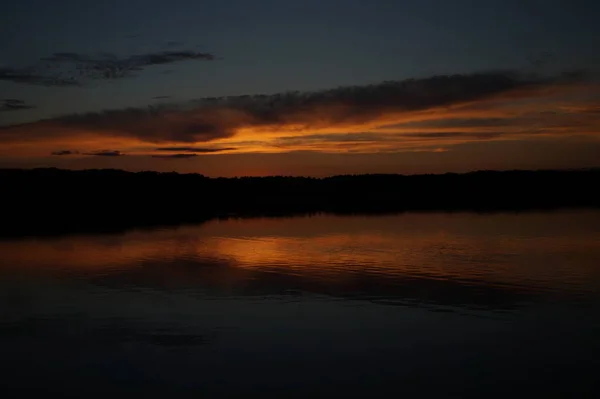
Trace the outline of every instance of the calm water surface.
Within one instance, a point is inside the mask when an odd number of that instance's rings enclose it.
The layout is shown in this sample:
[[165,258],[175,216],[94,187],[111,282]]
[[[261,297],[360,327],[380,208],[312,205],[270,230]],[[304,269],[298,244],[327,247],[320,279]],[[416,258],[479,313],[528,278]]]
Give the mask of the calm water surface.
[[423,395],[489,397],[525,394],[531,398],[553,395],[595,396],[599,391],[600,359],[600,211],[562,211],[549,213],[500,214],[432,213],[369,217],[316,216],[295,218],[212,221],[201,225],[149,231],[133,231],[123,234],[0,241],[0,382],[3,392],[49,394],[71,397],[129,393],[145,397],[169,395],[203,397],[237,396],[276,397],[332,396],[337,397],[414,397]]

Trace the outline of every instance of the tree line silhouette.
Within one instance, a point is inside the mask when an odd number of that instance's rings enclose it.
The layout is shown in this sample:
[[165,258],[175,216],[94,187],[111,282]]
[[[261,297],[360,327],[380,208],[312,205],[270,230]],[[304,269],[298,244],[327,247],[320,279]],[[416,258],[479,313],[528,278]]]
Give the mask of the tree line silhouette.
[[57,234],[65,232],[120,230],[125,228],[202,222],[215,217],[278,216],[324,212],[345,214],[360,213],[389,213],[407,211],[517,211],[571,207],[600,207],[600,191],[595,187],[600,181],[600,169],[515,171],[480,171],[461,174],[456,173],[412,175],[387,174],[343,175],[323,178],[276,176],[266,177],[211,178],[198,174],[147,172],[131,172],[109,169],[75,171],[52,168],[33,169],[0,169],[4,217],[0,235]]

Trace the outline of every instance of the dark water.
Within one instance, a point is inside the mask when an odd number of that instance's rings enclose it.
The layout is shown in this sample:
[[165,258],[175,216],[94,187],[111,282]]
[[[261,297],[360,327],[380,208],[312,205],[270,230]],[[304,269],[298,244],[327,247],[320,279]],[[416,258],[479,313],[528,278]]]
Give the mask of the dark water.
[[548,396],[593,397],[600,391],[600,211],[565,211],[550,213],[502,214],[411,214],[371,217],[320,216],[303,218],[214,221],[197,226],[122,234],[0,241],[0,388],[11,395],[58,394],[62,397],[86,397],[129,393],[138,397],[184,396],[203,397],[237,396],[250,397],[421,397],[425,395],[464,397]]

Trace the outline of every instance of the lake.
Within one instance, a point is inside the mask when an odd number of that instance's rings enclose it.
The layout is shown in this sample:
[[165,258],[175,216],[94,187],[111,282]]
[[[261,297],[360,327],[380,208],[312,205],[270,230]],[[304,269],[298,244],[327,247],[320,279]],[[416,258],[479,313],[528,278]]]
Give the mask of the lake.
[[600,347],[600,210],[567,210],[550,212],[474,214],[470,213],[409,213],[379,216],[324,216],[214,220],[202,224],[113,234],[9,239],[0,242],[0,379],[3,392],[81,397],[121,394],[184,397],[420,397],[424,395],[471,397],[505,397],[509,395],[594,397],[599,393]]

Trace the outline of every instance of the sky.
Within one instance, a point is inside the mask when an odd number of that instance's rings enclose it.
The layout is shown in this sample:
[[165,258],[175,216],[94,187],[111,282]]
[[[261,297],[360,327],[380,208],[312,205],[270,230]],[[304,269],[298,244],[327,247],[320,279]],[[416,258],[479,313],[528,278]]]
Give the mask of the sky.
[[112,168],[203,173],[209,176],[286,175],[322,176],[352,173],[438,173],[490,169],[531,169],[600,167],[600,54],[598,50],[600,3],[592,0],[314,0],[292,1],[260,0],[112,0],[96,1],[54,0],[21,0],[2,5],[0,16],[0,167]]

